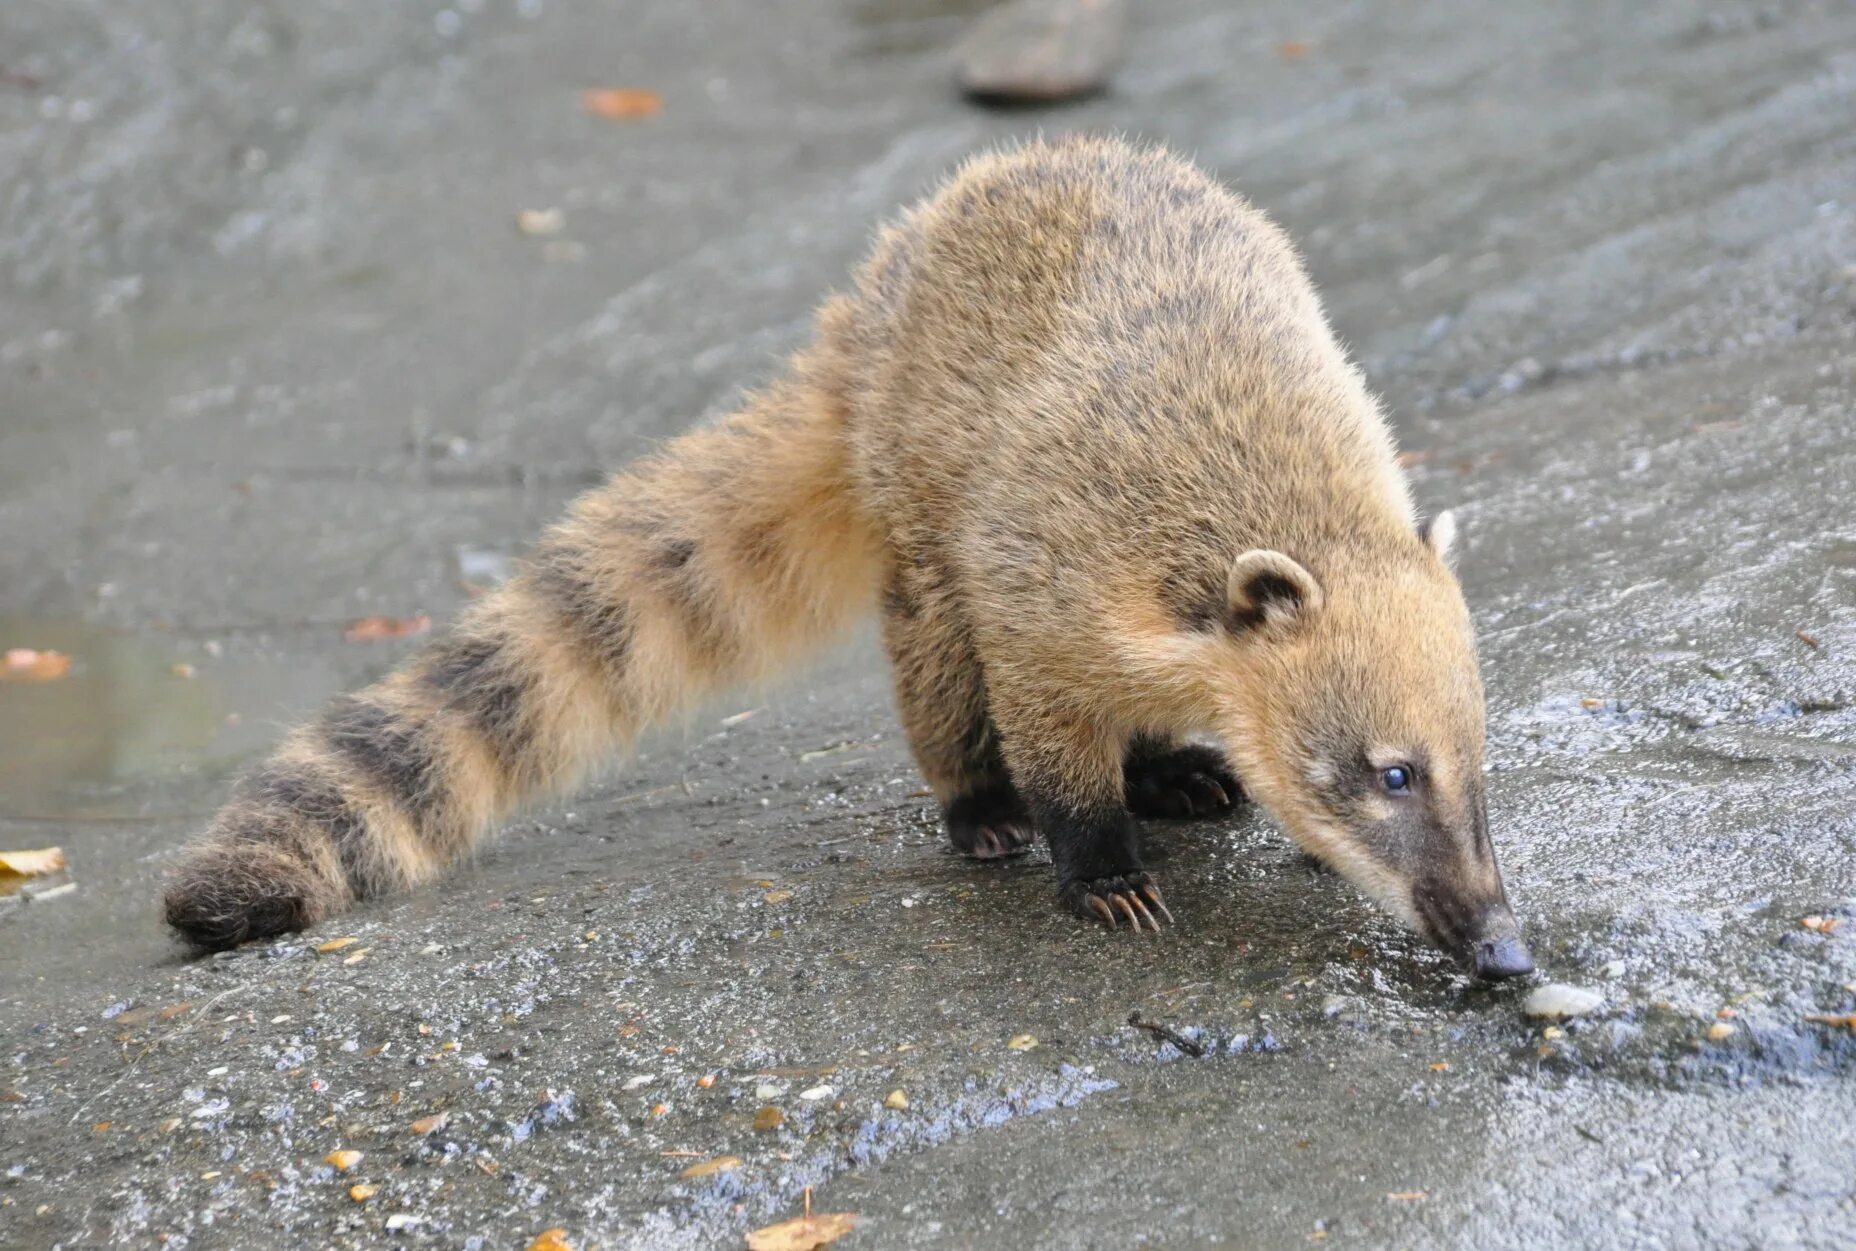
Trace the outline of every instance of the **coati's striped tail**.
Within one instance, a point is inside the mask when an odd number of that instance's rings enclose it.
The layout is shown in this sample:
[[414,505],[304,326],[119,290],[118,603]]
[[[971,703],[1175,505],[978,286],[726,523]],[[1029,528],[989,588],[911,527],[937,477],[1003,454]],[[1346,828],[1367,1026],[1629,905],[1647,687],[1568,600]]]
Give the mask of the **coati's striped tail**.
[[424,881],[463,855],[517,803],[562,789],[635,733],[720,686],[766,677],[835,634],[867,606],[878,578],[878,545],[856,507],[849,477],[841,393],[821,348],[798,358],[790,377],[717,426],[682,437],[576,502],[504,587],[474,605],[451,633],[377,685],[338,700],[243,782],[204,840],[188,850],[165,895],[166,920],[193,945],[214,949],[309,925],[363,898]]

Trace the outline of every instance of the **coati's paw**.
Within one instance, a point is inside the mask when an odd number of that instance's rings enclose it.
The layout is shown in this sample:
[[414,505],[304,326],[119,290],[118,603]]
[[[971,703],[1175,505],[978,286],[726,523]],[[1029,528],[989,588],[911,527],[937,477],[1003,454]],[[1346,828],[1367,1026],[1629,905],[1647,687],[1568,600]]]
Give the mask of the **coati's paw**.
[[950,839],[956,849],[973,858],[987,860],[1017,856],[1027,851],[1036,835],[1032,819],[1015,789],[1007,785],[989,788],[959,797],[947,807],[945,821]]
[[1244,798],[1243,788],[1218,751],[1209,747],[1186,745],[1153,752],[1132,752],[1125,766],[1126,804],[1135,815],[1145,817],[1184,818],[1211,816],[1227,811]]
[[1112,929],[1120,927],[1124,919],[1137,933],[1144,928],[1159,933],[1159,917],[1173,924],[1174,918],[1164,903],[1159,890],[1150,874],[1138,873],[1124,876],[1073,881],[1060,887],[1059,898],[1071,911],[1085,918],[1100,921]]

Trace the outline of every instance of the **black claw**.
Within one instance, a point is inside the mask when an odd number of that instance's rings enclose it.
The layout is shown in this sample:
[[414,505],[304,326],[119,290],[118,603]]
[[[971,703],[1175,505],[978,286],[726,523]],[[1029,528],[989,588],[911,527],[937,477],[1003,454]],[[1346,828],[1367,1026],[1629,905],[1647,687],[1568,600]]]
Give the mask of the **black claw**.
[[1163,901],[1159,888],[1149,877],[1143,884],[1141,890],[1148,900],[1156,907],[1169,923],[1176,923],[1175,919]]
[[1242,787],[1219,752],[1201,746],[1191,745],[1156,751],[1145,749],[1132,753],[1125,764],[1125,781],[1129,807],[1136,815],[1177,819],[1214,815],[1231,807],[1243,797]]
[[1009,784],[990,787],[959,797],[947,806],[945,820],[950,840],[957,850],[975,859],[994,860],[1019,855],[1028,848],[1032,835],[1031,821],[1020,797]]
[[[1060,891],[1060,897],[1071,910],[1087,919],[1098,920],[1115,930],[1124,917],[1134,932],[1161,932],[1160,917],[1173,924],[1175,919],[1163,902],[1150,876],[1139,874],[1132,877],[1121,877],[1071,882]],[[1158,910],[1159,916],[1147,906],[1150,902]]]

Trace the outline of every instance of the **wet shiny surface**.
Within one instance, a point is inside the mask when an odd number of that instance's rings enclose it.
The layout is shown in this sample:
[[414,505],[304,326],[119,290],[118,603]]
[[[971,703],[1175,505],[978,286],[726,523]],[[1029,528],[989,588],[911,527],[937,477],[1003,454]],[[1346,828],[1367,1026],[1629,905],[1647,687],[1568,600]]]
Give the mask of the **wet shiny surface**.
[[[1828,1246],[1850,1235],[1856,993],[1856,47],[1856,18],[1827,4],[1483,7],[1170,4],[1141,10],[1112,93],[1059,114],[986,116],[953,97],[945,57],[975,5],[898,3],[664,6],[24,3],[7,12],[0,110],[0,340],[0,647],[57,647],[75,660],[64,683],[0,687],[0,848],[64,845],[78,891],[0,906],[0,1244],[514,1246],[554,1224],[598,1246],[728,1245],[801,1202],[865,1214],[852,1246]],[[976,146],[1034,128],[1122,128],[1194,151],[1287,224],[1397,422],[1425,510],[1454,506],[1490,696],[1490,822],[1539,978],[1479,987],[1289,849],[1257,816],[1149,826],[1150,862],[1180,923],[1159,935],[1098,932],[1057,911],[1043,857],[977,866],[948,851],[909,763],[868,641],[829,656],[807,681],[719,705],[570,802],[516,821],[496,847],[433,890],[371,906],[301,942],[187,964],[156,926],[154,888],[168,856],[287,722],[415,645],[344,643],[342,624],[365,614],[450,616],[486,561],[536,532],[581,485],[761,380],[883,216]],[[577,92],[593,84],[657,88],[664,113],[624,125],[582,116]],[[1541,978],[1602,991],[1600,1010],[1550,1027],[1519,1008]],[[566,228],[549,241],[516,232],[518,211],[560,207]],[[1206,1049],[1197,1059],[1127,1021],[1135,1010]],[[687,1164],[726,1153],[741,1169],[682,1180]],[[337,1146],[367,1152],[352,1175],[320,1163]]]

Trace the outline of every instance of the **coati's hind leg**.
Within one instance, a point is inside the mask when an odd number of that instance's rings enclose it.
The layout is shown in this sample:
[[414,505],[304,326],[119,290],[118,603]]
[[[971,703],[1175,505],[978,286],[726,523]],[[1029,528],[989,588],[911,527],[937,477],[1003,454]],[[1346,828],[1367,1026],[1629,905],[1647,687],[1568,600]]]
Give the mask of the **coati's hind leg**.
[[1205,746],[1178,743],[1164,738],[1143,734],[1131,739],[1124,761],[1125,802],[1135,815],[1144,817],[1187,818],[1217,815],[1230,809],[1243,799],[1243,788],[1220,751]]
[[945,593],[912,565],[891,575],[884,599],[883,638],[891,660],[901,721],[921,771],[941,803],[951,843],[962,853],[978,859],[998,859],[1024,853],[1035,837],[1031,816],[1010,778],[988,710],[984,675],[961,623]]

